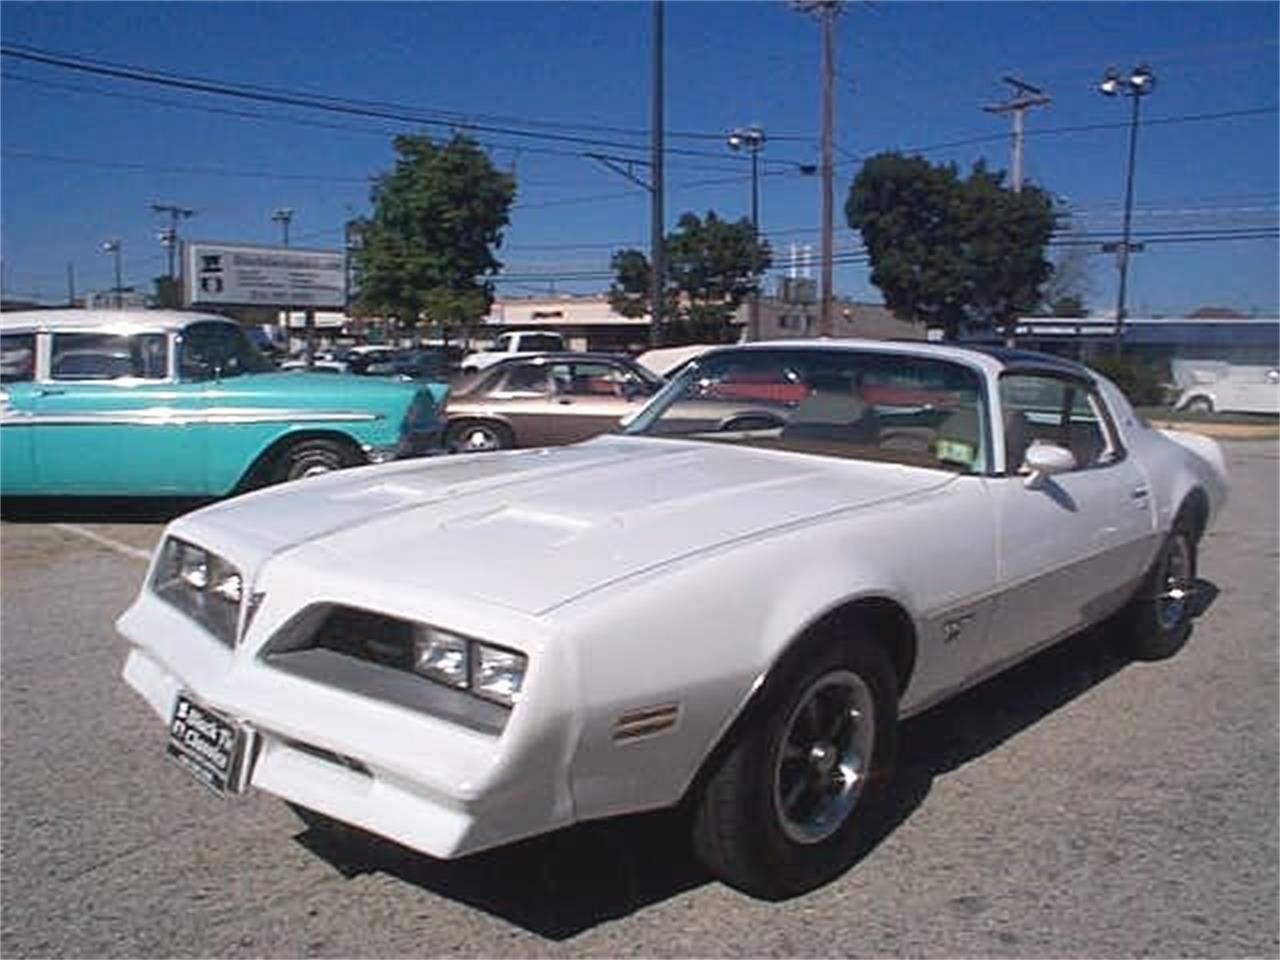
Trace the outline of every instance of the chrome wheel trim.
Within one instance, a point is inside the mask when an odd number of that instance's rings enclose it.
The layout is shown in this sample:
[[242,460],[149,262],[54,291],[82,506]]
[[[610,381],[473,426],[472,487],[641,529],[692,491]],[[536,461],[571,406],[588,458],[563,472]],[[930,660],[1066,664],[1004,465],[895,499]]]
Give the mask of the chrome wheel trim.
[[501,444],[495,430],[484,426],[476,425],[467,428],[462,434],[462,441],[459,445],[460,449],[470,452],[480,452],[501,449]]
[[1176,628],[1184,618],[1193,585],[1191,544],[1186,534],[1180,531],[1174,533],[1166,547],[1161,562],[1155,598],[1157,620],[1162,631],[1168,632]]
[[874,745],[876,720],[872,693],[862,678],[845,669],[821,675],[807,688],[784,725],[773,770],[773,800],[780,828],[791,841],[802,844],[816,844],[830,837],[845,823],[861,796],[870,767]]
[[314,464],[307,467],[301,472],[296,474],[294,478],[306,478],[326,474],[333,471],[335,468],[329,465],[323,464]]

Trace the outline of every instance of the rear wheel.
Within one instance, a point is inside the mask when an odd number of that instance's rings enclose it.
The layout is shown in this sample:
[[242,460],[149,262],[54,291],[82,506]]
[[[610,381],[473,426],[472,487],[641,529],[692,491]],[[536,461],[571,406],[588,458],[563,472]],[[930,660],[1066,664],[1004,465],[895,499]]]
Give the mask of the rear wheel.
[[350,449],[337,441],[323,438],[296,441],[287,447],[276,458],[272,475],[273,482],[282,482],[320,475],[353,465],[357,462]]
[[445,445],[449,452],[480,452],[504,449],[514,446],[514,441],[509,429],[502,424],[486,421],[473,420],[450,423],[445,436]]
[[830,880],[851,865],[875,830],[897,754],[897,695],[895,674],[884,649],[872,642],[845,643],[832,637],[826,646],[807,645],[780,664],[755,707],[704,783],[694,814],[694,848],[702,863],[721,880],[751,895],[771,900],[794,896]]
[[1192,604],[1196,576],[1197,554],[1196,529],[1190,515],[1180,513],[1146,577],[1140,590],[1121,616],[1129,652],[1139,660],[1160,660],[1174,655],[1185,643],[1192,628]]
[[1210,398],[1201,396],[1197,396],[1187,403],[1186,408],[1190,412],[1207,414],[1214,412],[1214,405]]

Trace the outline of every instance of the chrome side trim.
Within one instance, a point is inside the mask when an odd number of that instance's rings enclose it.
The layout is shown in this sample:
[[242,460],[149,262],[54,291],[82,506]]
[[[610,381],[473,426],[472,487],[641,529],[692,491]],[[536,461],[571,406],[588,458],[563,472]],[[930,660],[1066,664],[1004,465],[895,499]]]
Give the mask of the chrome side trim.
[[372,422],[386,419],[384,414],[365,411],[328,411],[292,410],[285,408],[244,408],[184,409],[160,407],[126,412],[100,412],[43,414],[27,411],[5,411],[4,424],[50,426],[100,426],[105,425],[170,426],[200,424],[243,424],[319,422]]

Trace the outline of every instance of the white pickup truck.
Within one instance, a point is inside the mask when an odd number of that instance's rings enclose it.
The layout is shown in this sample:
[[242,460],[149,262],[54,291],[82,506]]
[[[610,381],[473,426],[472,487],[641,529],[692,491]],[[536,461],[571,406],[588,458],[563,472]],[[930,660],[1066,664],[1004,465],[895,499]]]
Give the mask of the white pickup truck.
[[461,361],[460,368],[463,374],[474,374],[506,358],[525,354],[567,350],[563,337],[557,332],[532,330],[533,331],[514,331],[501,334],[492,345],[484,350],[466,355]]

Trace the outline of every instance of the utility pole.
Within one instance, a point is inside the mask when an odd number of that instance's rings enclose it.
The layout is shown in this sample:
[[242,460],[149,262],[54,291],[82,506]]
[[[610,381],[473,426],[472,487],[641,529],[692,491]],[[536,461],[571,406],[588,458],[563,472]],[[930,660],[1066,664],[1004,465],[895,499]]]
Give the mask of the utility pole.
[[1011,174],[1012,186],[1015,193],[1021,193],[1023,177],[1024,113],[1029,108],[1048,105],[1052,100],[1043,91],[1013,76],[1005,76],[1002,80],[1014,88],[1012,98],[1002,103],[988,105],[982,108],[985,112],[996,114],[1013,113]]
[[665,278],[664,223],[664,92],[663,88],[664,0],[654,0],[653,9],[651,120],[651,155],[650,318],[649,346],[658,347],[663,341]]
[[289,227],[294,214],[293,208],[282,208],[275,209],[272,215],[271,219],[276,222],[280,223],[282,227],[282,242],[285,247],[289,247]]
[[167,214],[169,218],[169,225],[161,231],[158,237],[167,250],[168,270],[168,275],[171,280],[175,278],[175,255],[178,238],[178,223],[180,219],[188,218],[194,215],[194,210],[171,204],[151,203],[151,209],[158,214]]
[[822,88],[821,109],[822,120],[821,163],[821,192],[822,206],[820,330],[822,336],[831,337],[834,331],[832,319],[833,279],[833,188],[834,38],[834,20],[845,8],[845,0],[794,0],[794,8],[818,17],[822,31],[822,50],[821,73]]

